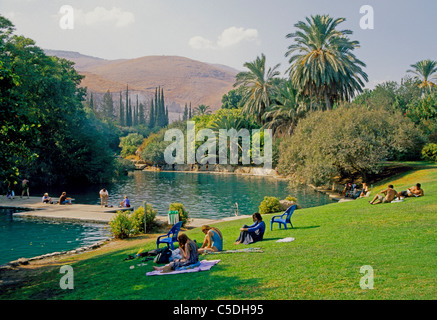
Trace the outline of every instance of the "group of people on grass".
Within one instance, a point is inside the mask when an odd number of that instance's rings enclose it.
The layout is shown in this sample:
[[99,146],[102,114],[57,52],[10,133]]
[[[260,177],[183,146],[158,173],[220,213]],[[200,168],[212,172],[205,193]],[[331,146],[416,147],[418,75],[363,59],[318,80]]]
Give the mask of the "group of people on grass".
[[[223,236],[221,232],[218,228],[207,226],[209,225],[203,225],[201,230],[205,235],[204,240],[199,250],[195,241],[190,239],[187,235],[183,233],[179,234],[177,238],[181,255],[181,259],[176,259],[164,266],[159,267],[153,266],[154,270],[165,272],[163,273],[169,272],[198,263],[199,259],[199,254],[210,252],[218,252],[223,251]],[[265,224],[260,213],[253,213],[252,218],[254,223],[250,226],[244,225],[240,229],[240,235],[234,244],[251,244],[263,240],[263,237],[265,229]]]
[[398,192],[394,189],[394,186],[390,184],[387,188],[383,190],[374,197],[369,203],[373,205],[380,203],[390,203],[395,200],[402,200],[406,197],[417,197],[424,196],[424,193],[420,183],[415,184],[417,185],[411,187],[404,191]]

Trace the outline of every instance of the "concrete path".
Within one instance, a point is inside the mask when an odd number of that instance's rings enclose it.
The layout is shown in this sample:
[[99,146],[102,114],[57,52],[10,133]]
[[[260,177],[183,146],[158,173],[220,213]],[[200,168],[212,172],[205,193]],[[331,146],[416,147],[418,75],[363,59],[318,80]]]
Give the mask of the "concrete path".
[[[103,223],[105,224],[109,222],[117,211],[123,209],[115,207],[111,208],[101,207],[97,205],[73,204],[69,205],[49,204],[45,204],[41,202],[41,197],[20,198],[19,196],[12,200],[8,199],[4,196],[0,196],[0,208],[11,208],[24,211],[15,214],[13,215],[33,217],[37,218],[62,219],[86,222]],[[250,218],[249,214],[244,216],[229,217],[221,220],[194,218],[189,222],[188,226],[192,228],[199,227],[205,224],[213,224],[222,221],[226,221],[246,218]],[[168,223],[168,219],[166,215],[159,215],[155,218],[164,223]],[[131,210],[134,208],[125,208],[122,210]]]

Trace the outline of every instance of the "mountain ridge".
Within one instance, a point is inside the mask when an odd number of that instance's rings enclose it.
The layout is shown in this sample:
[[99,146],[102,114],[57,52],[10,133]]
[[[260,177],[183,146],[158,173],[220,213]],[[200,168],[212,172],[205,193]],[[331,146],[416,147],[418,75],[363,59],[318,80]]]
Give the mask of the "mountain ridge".
[[[129,59],[108,60],[82,54],[78,52],[45,49],[46,54],[69,60],[75,63],[74,68],[85,77],[80,85],[84,87],[98,99],[108,90],[113,93],[125,92],[127,85],[131,94],[138,95],[141,103],[148,105],[148,101],[152,98],[157,87],[163,87],[166,103],[169,107],[170,117],[174,120],[182,113],[185,105],[191,103],[193,108],[200,104],[204,104],[210,106],[212,110],[220,109],[222,96],[232,89],[235,82],[235,76],[240,71],[224,65],[207,63],[180,56],[161,56],[155,55]],[[113,97],[115,106],[118,106],[117,98]]]

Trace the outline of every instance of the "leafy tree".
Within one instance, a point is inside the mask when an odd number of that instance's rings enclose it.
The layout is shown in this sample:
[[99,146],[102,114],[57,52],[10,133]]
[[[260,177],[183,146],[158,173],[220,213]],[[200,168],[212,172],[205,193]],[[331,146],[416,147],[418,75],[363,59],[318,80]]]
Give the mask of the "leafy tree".
[[120,138],[120,147],[122,148],[121,153],[121,157],[126,157],[130,155],[134,155],[139,146],[141,145],[144,139],[145,138],[141,135],[136,133],[131,133],[133,134],[130,134],[125,137]]
[[344,18],[333,19],[327,15],[318,15],[306,18],[306,22],[300,21],[295,24],[297,31],[286,35],[287,39],[293,39],[294,43],[288,47],[286,55],[289,59],[290,66],[289,71],[292,83],[305,95],[316,97],[319,101],[324,100],[327,109],[331,109],[335,101],[348,100],[354,97],[356,92],[361,92],[364,85],[363,80],[368,81],[367,74],[361,69],[366,65],[354,56],[353,50],[359,47],[359,41],[352,41],[347,37],[353,32],[349,30],[336,30],[340,23],[345,22]]
[[300,121],[293,135],[282,140],[280,147],[280,156],[278,168],[281,173],[293,177],[293,182],[318,185],[328,185],[339,177],[350,177],[358,174],[366,181],[379,172],[381,160],[398,159],[411,155],[418,157],[423,143],[423,138],[417,132],[412,122],[398,111],[391,111],[380,108],[368,109],[363,106],[355,107],[343,106],[333,110],[313,112],[304,119]]
[[[109,140],[98,131],[102,125],[94,116],[94,112],[88,111],[83,105],[86,95],[85,89],[79,87],[82,78],[73,67],[73,62],[48,56],[30,39],[12,34],[12,24],[2,17],[1,23],[9,27],[1,29],[1,59],[3,66],[7,66],[7,70],[14,70],[9,79],[20,79],[12,82],[20,85],[10,85],[2,93],[11,103],[18,96],[19,100],[11,104],[12,108],[21,108],[16,118],[25,126],[13,128],[17,137],[40,126],[39,132],[35,132],[31,139],[21,138],[20,142],[26,150],[31,150],[31,154],[37,154],[38,158],[19,159],[7,149],[0,151],[6,153],[8,158],[13,158],[16,166],[25,175],[30,176],[35,183],[58,184],[81,182],[91,183],[106,180],[111,178],[113,166],[113,156],[107,146]],[[8,117],[14,116],[15,109],[11,109]],[[20,145],[16,144],[15,148],[19,149]]]
[[229,109],[240,108],[243,96],[243,89],[244,88],[240,87],[239,88],[232,90],[230,90],[227,94],[223,95],[222,100],[221,99],[222,104],[221,108],[225,109]]
[[266,69],[266,58],[264,54],[261,54],[261,57],[257,57],[254,62],[246,62],[244,65],[249,71],[237,73],[236,81],[233,87],[242,86],[243,98],[243,111],[248,114],[254,115],[260,124],[264,124],[262,116],[269,109],[274,89],[272,85],[274,78],[279,75],[278,67],[279,69],[279,63],[272,68]]

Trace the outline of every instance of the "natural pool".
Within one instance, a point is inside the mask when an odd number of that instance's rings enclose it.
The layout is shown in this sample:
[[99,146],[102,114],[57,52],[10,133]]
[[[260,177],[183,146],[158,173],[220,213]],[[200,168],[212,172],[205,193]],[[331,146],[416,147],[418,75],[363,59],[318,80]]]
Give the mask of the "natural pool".
[[109,231],[105,226],[100,224],[67,222],[63,221],[47,220],[14,216],[13,209],[0,209],[0,265],[23,257],[29,258],[53,252],[66,251],[89,245],[109,237]]
[[[99,190],[103,187],[107,188],[110,195],[109,204],[116,207],[126,194],[131,200],[131,204],[135,207],[141,206],[144,200],[158,210],[158,214],[165,215],[169,208],[170,203],[183,203],[192,218],[198,218],[221,219],[235,214],[235,204],[238,203],[239,215],[251,214],[257,211],[261,201],[266,196],[273,196],[283,199],[289,195],[296,197],[303,208],[323,205],[332,202],[329,197],[310,188],[304,188],[297,190],[289,190],[287,181],[270,177],[226,174],[168,172],[157,172],[135,171],[121,181],[103,186],[82,186],[78,187],[45,189],[34,187],[30,190],[32,196],[42,196],[44,192],[49,192],[53,198],[58,197],[62,191],[66,191],[68,195],[74,198],[76,203],[100,205]],[[22,257],[28,258],[52,252],[65,251],[92,244],[109,236],[109,229],[104,225],[96,224],[34,219],[13,216],[11,210],[4,209],[0,211],[0,265]]]
[[[287,181],[271,177],[228,174],[200,173],[135,171],[118,183],[99,186],[72,188],[65,191],[78,203],[100,205],[99,191],[103,186],[109,191],[109,204],[117,207],[126,194],[134,207],[141,206],[144,200],[158,210],[158,214],[166,214],[169,208],[170,203],[182,203],[189,212],[191,217],[196,218],[220,219],[234,214],[234,205],[238,202],[239,214],[251,214],[257,211],[261,201],[267,196],[273,196],[283,199],[289,195],[296,197],[300,206],[304,208],[322,205],[333,202],[328,196],[315,191],[310,188],[301,188],[297,190],[289,190]],[[50,195],[58,197],[63,190],[49,190]],[[40,195],[47,190],[39,190]]]

